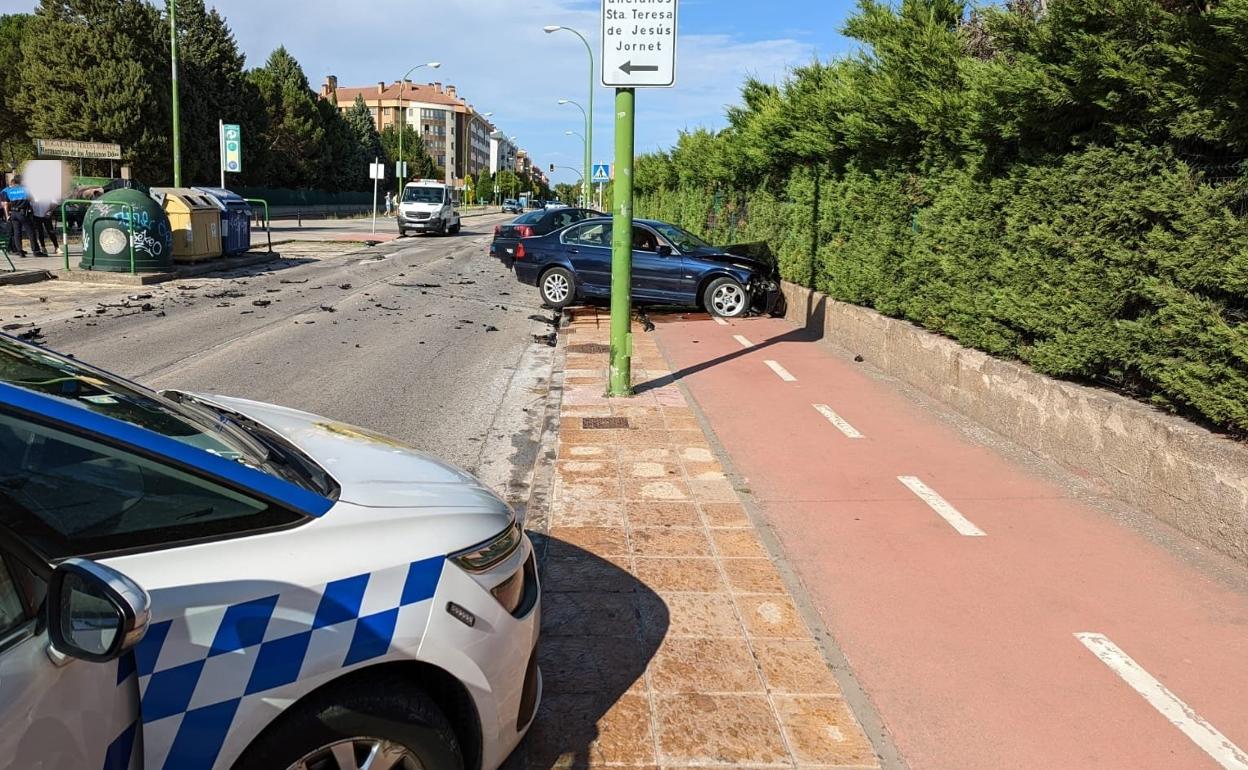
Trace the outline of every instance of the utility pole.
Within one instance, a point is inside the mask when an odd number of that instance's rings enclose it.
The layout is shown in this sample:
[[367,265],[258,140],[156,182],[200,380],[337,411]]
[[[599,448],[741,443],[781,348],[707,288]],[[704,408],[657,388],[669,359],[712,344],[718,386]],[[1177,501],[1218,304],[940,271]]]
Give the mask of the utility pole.
[[180,136],[180,116],[178,66],[178,38],[176,16],[176,0],[168,0],[168,6],[170,23],[172,78],[172,123],[173,183],[174,187],[182,187]]

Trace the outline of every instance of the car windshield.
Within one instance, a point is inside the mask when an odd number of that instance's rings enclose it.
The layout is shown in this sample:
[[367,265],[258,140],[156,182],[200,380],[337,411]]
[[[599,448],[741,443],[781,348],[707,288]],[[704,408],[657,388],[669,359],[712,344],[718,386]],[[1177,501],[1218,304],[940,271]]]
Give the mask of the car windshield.
[[655,223],[651,225],[678,249],[683,252],[687,252],[702,248],[712,248],[709,243],[683,229],[667,223]]
[[407,187],[404,191],[402,202],[409,203],[443,203],[445,200],[445,195],[446,189],[441,187]]
[[241,421],[188,397],[182,397],[175,401],[102,371],[38,348],[0,337],[0,381],[16,387],[67,400],[92,411],[148,430],[324,494],[331,488],[308,462],[295,462],[289,447],[277,446],[270,438]]

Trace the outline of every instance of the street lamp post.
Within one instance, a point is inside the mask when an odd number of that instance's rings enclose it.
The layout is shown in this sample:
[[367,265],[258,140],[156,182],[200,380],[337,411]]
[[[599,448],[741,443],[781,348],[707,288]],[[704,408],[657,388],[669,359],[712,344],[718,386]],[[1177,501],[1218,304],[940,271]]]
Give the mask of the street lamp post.
[[[404,111],[404,95],[406,83],[411,74],[419,69],[427,67],[431,69],[439,69],[442,63],[434,61],[413,66],[403,77],[400,83],[399,106],[399,123],[397,128],[399,141],[396,174],[398,191],[397,192],[400,199],[402,198],[404,180],[402,175],[397,172],[399,168],[403,168],[404,161],[403,156],[403,139],[407,123]],[[382,117],[379,113],[379,124]]]
[[169,20],[170,18],[171,53],[172,123],[173,183],[175,187],[182,187],[180,136],[180,116],[179,93],[178,64],[178,47],[176,13],[176,0],[168,0]]
[[587,133],[587,146],[583,177],[587,182],[590,178],[593,146],[593,112],[595,84],[595,61],[592,47],[586,37],[578,31],[569,27],[557,25],[544,26],[544,31],[549,34],[562,30],[575,34],[585,45],[589,58],[589,93],[588,112],[586,116]]
[[[589,198],[588,183],[590,178],[583,174],[581,176],[581,205],[584,209],[589,207]],[[585,136],[576,131],[568,130],[565,135],[580,137],[588,154],[588,144]]]
[[[589,116],[581,105],[573,100],[565,99],[561,99],[557,102],[561,105],[570,104],[577,107],[582,113],[585,118],[586,128],[586,136],[592,136],[592,125]],[[590,170],[592,165],[591,150],[588,139],[584,135],[582,138],[586,141],[584,149],[584,175],[587,180],[591,178]],[[585,205],[588,205],[588,198],[586,198]]]

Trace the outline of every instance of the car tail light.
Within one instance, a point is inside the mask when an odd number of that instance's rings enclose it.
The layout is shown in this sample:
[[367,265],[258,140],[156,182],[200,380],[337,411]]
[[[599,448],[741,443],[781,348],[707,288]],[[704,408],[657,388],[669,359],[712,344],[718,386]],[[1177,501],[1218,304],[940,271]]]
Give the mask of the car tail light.
[[521,241],[517,246],[515,250],[514,258],[517,260],[524,259],[527,255],[527,253],[524,245]]
[[501,225],[496,224],[494,228],[494,236],[497,237],[501,234]]
[[532,237],[534,234],[533,227],[526,225],[518,226],[518,233],[520,237]]

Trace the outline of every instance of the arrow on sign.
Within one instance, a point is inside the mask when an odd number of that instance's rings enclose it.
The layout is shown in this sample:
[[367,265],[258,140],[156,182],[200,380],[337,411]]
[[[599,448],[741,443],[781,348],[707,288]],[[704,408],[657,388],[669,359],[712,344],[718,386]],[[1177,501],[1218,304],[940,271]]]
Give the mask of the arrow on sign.
[[627,61],[619,67],[620,70],[630,75],[634,72],[657,72],[659,68],[657,65],[634,65],[631,61]]

